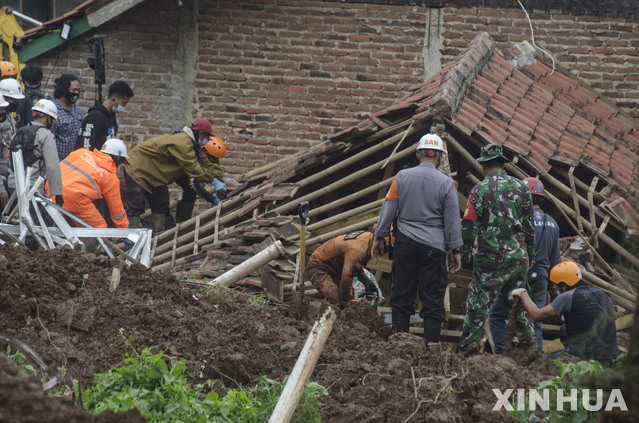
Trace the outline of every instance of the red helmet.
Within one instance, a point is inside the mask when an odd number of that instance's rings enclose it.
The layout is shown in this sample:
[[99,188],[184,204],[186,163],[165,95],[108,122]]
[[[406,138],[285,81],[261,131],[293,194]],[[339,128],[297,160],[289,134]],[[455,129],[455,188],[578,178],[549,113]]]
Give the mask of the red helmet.
[[213,131],[211,123],[206,119],[202,118],[198,118],[193,121],[192,126],[193,129],[202,132],[206,133],[210,135],[216,135]]
[[526,183],[528,187],[531,194],[534,195],[545,196],[544,187],[542,183],[539,179],[535,178],[526,178],[522,181]]

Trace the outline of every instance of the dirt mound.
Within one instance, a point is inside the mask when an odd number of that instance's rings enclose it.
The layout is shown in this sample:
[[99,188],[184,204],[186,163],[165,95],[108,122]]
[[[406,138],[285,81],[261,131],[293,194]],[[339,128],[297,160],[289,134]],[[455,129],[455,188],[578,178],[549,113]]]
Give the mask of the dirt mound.
[[[248,383],[263,375],[279,381],[290,373],[317,316],[311,314],[308,299],[299,299],[284,307],[252,306],[246,296],[229,291],[211,295],[181,284],[168,272],[152,272],[140,265],[123,269],[119,286],[113,293],[109,289],[109,279],[113,268],[118,262],[68,249],[32,252],[0,245],[0,256],[6,257],[6,268],[0,267],[0,325],[2,333],[20,340],[37,352],[51,368],[64,368],[63,383],[70,386],[74,378],[86,389],[95,374],[123,364],[123,340],[135,337],[133,344],[139,351],[148,346],[155,346],[173,356],[185,357],[190,374],[200,374],[189,380],[195,384],[208,379],[222,381],[229,389]],[[409,334],[394,334],[369,306],[359,304],[340,313],[311,378],[328,389],[328,395],[321,399],[322,422],[371,422],[420,421],[462,422],[479,421],[512,421],[505,411],[491,411],[497,400],[491,389],[536,387],[542,376],[527,370],[508,357],[483,355],[464,360],[447,347],[428,349],[420,337]],[[0,421],[93,421],[69,400],[48,399],[42,392],[40,383],[0,356]],[[119,422],[134,422],[142,419],[138,413],[116,416]],[[109,416],[105,413],[94,421],[107,421]],[[0,343],[1,351],[6,351],[6,344]]]

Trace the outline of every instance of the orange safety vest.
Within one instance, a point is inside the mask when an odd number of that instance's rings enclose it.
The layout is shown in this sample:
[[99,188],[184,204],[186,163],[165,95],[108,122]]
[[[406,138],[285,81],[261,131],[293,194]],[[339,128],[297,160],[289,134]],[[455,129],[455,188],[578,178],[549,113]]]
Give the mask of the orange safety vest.
[[63,187],[64,208],[72,212],[79,211],[87,212],[87,206],[92,210],[91,214],[98,218],[99,212],[90,204],[94,199],[105,198],[114,224],[119,228],[128,228],[129,222],[121,200],[120,187],[120,181],[117,175],[117,167],[109,155],[98,150],[91,151],[81,148],[69,154],[61,163]]

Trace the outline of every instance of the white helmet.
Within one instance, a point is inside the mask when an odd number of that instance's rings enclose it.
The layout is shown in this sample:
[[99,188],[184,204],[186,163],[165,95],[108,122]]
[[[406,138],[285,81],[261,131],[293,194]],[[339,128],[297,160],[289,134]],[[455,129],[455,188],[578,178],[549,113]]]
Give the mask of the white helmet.
[[9,104],[4,98],[1,93],[0,95],[0,107],[5,107],[9,106]]
[[447,151],[442,140],[438,135],[434,134],[427,134],[422,136],[419,141],[417,145],[416,150],[437,150],[447,154]]
[[57,120],[58,113],[57,108],[53,101],[45,99],[41,99],[32,107],[32,111],[43,113]]
[[18,81],[12,78],[8,78],[0,81],[0,92],[3,96],[8,97],[15,99],[21,99],[25,98],[24,94],[22,93],[22,89]]
[[104,153],[119,157],[128,158],[127,152],[127,148],[125,144],[122,140],[116,138],[112,138],[107,140],[102,147],[101,151]]

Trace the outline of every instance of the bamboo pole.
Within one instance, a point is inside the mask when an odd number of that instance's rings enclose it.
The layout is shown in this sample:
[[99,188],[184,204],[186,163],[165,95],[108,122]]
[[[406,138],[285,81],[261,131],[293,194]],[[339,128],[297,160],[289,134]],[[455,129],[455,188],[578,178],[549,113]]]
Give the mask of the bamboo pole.
[[[163,254],[172,247],[168,243],[173,232],[177,229],[184,234],[177,239],[177,245],[180,246],[194,239],[194,231],[189,231],[194,224],[194,218],[181,223],[177,227],[158,235],[157,250],[155,253],[155,262],[160,262],[166,258]],[[219,207],[232,207],[249,197],[252,192],[244,192],[242,195],[221,203]],[[394,130],[410,124],[410,119],[404,122],[388,128],[384,131],[380,131],[369,139],[372,140],[379,138]],[[205,220],[213,213],[214,208],[199,215],[201,220]],[[308,178],[299,182],[297,186],[303,186],[314,181]],[[206,233],[206,231],[211,229],[209,225],[205,225],[200,228],[200,233]],[[406,131],[402,131],[401,133],[383,142],[389,144],[393,138],[404,135]],[[220,223],[224,224],[234,219],[221,219]],[[298,198],[290,207],[295,207],[298,201],[304,201]],[[349,163],[344,164],[341,162],[337,165],[347,166]],[[397,160],[402,157],[398,157],[391,161]],[[310,178],[317,178],[313,176]],[[275,211],[280,212],[276,209]]]
[[254,176],[267,172],[272,169],[287,161],[295,158],[300,153],[296,153],[281,158],[275,161],[260,167],[247,172],[240,177],[241,180],[246,180],[251,178]]
[[[241,193],[238,195],[223,201],[218,205],[211,208],[199,214],[200,219],[206,219],[216,214],[218,209],[228,212],[236,207],[240,207],[255,191],[255,189],[251,189]],[[179,228],[179,232],[192,235],[193,228],[195,225],[195,217],[191,217],[190,219],[180,223],[174,228],[165,231],[157,235],[158,241],[158,245],[162,245],[173,238],[173,231]]]
[[[639,266],[639,259],[631,255],[630,253],[604,233],[599,234],[600,239],[614,250],[636,266]],[[546,195],[557,207],[561,211],[566,214],[566,218],[569,215],[575,219],[575,214],[573,210],[552,194],[546,190]],[[586,229],[591,230],[590,223],[582,217],[581,218]],[[468,176],[472,182],[479,183],[479,179],[469,173]],[[578,235],[587,242],[587,239],[580,234]],[[566,219],[571,223],[570,219]],[[598,254],[594,249],[592,250]]]
[[[331,184],[313,192],[277,207],[273,211],[281,214],[289,211],[295,208],[299,202],[306,201],[310,201],[327,194],[337,189],[352,183],[353,181],[380,169],[380,167],[386,159],[377,162]],[[416,152],[411,148],[407,148],[396,154],[391,161],[392,163]]]
[[328,308],[319,320],[314,325],[300,354],[270,418],[268,423],[288,423],[293,415],[304,390],[306,384],[309,379],[336,320],[337,315],[333,308]]
[[[602,232],[597,236],[605,243],[614,250],[625,258],[630,262],[639,267],[639,259],[631,254],[620,245],[604,233]],[[474,158],[451,136],[447,134],[446,139],[464,159],[468,161],[474,169],[481,173],[481,166],[477,163],[474,162]],[[547,190],[546,193],[547,197],[553,201],[558,208],[574,218],[576,215],[575,211],[570,208],[549,192]],[[528,176],[515,166],[509,166],[509,168],[518,178],[524,178]],[[579,218],[583,220],[583,224],[591,233],[593,229],[588,221],[579,216]],[[473,175],[469,174],[475,184],[480,180]],[[569,194],[570,190],[566,187]]]
[[[171,251],[172,247],[172,239],[171,239],[157,246],[155,260],[157,261],[165,258],[164,253]],[[195,231],[194,229],[181,235],[177,239],[176,246],[182,246],[186,244],[190,244],[193,240],[195,236]],[[223,225],[239,218],[237,210],[224,215],[219,221],[219,224]],[[199,227],[199,235],[207,233],[210,231],[214,231],[216,224],[215,220],[206,224]],[[180,232],[182,234],[182,226],[179,226],[187,223],[190,221],[186,221],[178,224]],[[176,228],[171,229],[171,234],[174,235],[174,233]],[[162,234],[170,231],[165,231]]]
[[381,206],[385,199],[381,199],[375,201],[347,211],[341,213],[323,220],[315,222],[314,224],[308,225],[307,229],[312,233],[312,231],[329,225],[339,221],[344,220],[357,215],[377,208]]
[[383,181],[373,185],[337,200],[319,207],[312,209],[309,213],[309,217],[311,217],[334,209],[334,208],[342,206],[348,204],[353,201],[363,197],[376,191],[379,189],[389,186],[392,182],[395,176],[388,178]]
[[255,270],[263,266],[272,260],[274,260],[286,253],[281,241],[277,240],[277,241],[251,258],[241,263],[213,280],[210,284],[214,285],[218,284],[224,286],[229,286],[241,279],[247,276]]
[[[474,162],[474,157],[464,149],[462,145],[449,134],[444,137],[464,159],[479,173],[481,173],[481,165]],[[572,195],[569,187],[548,173],[543,176],[543,179],[547,181],[566,195]],[[517,177],[522,178],[529,177],[519,169],[510,165],[506,165],[507,169],[512,171],[514,169]],[[588,208],[588,200],[577,194],[577,199],[581,205]],[[622,227],[619,223],[613,220],[611,224],[617,229],[624,232],[628,229]],[[608,215],[596,207],[595,212],[597,216],[603,219]],[[579,186],[586,185],[578,179],[575,179],[575,183]],[[603,198],[600,193],[594,193],[597,195]],[[585,189],[588,189],[587,185]]]
[[376,217],[361,221],[356,223],[319,236],[308,239],[306,243],[307,246],[310,246],[321,243],[327,240],[340,235],[365,228],[377,222],[378,217]]
[[[322,171],[314,174],[304,179],[300,180],[297,184],[300,188],[304,187],[321,180],[350,165],[356,163],[369,156],[395,143],[404,139],[405,137],[421,130],[421,127],[413,128],[409,127],[409,128],[391,137],[380,143],[378,143]],[[379,167],[383,166],[388,162],[393,162],[392,157],[390,157],[379,162]]]
[[[192,250],[191,240],[193,239],[194,233],[190,231],[190,233],[183,235],[178,238],[176,253],[177,256],[186,252]],[[160,263],[171,257],[172,251],[170,247],[165,247],[170,244],[165,244],[161,247],[157,247],[156,254],[154,260],[155,263]],[[220,225],[224,225],[227,223],[232,221],[238,217],[238,212],[236,211],[220,218]],[[200,239],[198,242],[200,247],[214,241],[215,236],[214,234]],[[200,234],[213,230],[215,226],[215,222],[210,222],[200,228]]]
[[607,282],[590,272],[582,269],[582,275],[584,279],[592,284],[596,285],[601,288],[617,295],[627,300],[632,303],[635,303],[636,297],[630,293],[611,284]]

